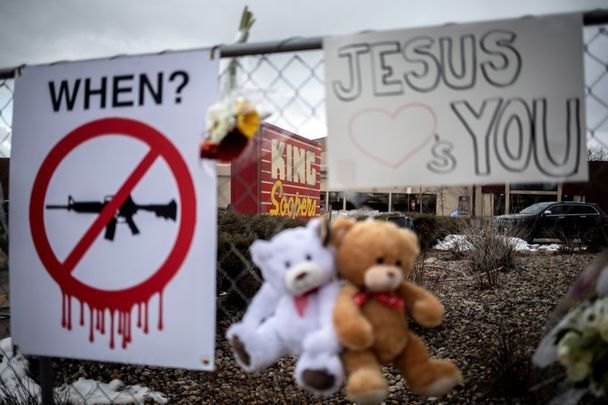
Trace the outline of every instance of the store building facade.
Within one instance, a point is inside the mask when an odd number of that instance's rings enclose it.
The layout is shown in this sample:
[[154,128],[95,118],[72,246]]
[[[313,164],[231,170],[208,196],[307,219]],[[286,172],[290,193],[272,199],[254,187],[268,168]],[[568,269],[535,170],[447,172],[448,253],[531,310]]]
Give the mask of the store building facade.
[[[537,202],[550,201],[579,201],[596,202],[608,213],[608,161],[595,161],[589,162],[590,179],[588,183],[556,183],[510,184],[476,186],[472,185],[452,186],[381,188],[356,192],[341,192],[327,188],[325,138],[309,141],[281,129],[283,138],[293,136],[295,143],[310,142],[313,151],[318,151],[320,163],[315,160],[314,167],[319,169],[315,175],[319,180],[319,192],[310,192],[318,202],[317,214],[335,210],[347,210],[361,208],[367,208],[384,212],[418,212],[446,216],[456,214],[463,216],[473,215],[486,217],[518,212],[524,208]],[[235,200],[234,187],[230,188],[231,180],[231,167],[227,164],[219,164],[218,169],[218,203],[221,208],[225,208]],[[295,189],[283,190],[282,197],[297,196],[299,190]],[[266,195],[270,197],[270,193],[266,189]],[[303,184],[298,187],[311,187]]]

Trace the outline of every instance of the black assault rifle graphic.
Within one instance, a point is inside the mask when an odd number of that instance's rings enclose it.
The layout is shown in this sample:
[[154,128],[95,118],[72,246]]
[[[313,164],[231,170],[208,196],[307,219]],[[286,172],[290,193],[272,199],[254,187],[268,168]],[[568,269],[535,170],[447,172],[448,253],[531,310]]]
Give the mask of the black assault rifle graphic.
[[[150,211],[155,213],[157,217],[161,217],[175,221],[177,212],[177,205],[174,199],[166,205],[157,204],[139,205],[135,203],[130,194],[107,225],[105,232],[105,240],[113,241],[115,234],[117,223],[126,223],[130,229],[133,235],[140,233],[138,228],[133,220],[133,216],[140,210]],[[113,196],[106,196],[103,202],[93,201],[88,201],[76,202],[70,194],[67,205],[46,205],[46,209],[61,209],[78,213],[100,213],[109,202]]]

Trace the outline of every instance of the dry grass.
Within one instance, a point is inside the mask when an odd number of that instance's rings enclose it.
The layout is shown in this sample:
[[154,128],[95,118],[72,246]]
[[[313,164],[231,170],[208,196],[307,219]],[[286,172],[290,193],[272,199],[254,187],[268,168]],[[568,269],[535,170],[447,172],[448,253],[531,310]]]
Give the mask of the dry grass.
[[481,219],[474,219],[468,222],[463,222],[459,230],[460,234],[464,235],[466,247],[453,249],[457,252],[451,254],[464,258],[468,264],[469,270],[476,280],[478,287],[483,288],[494,288],[500,285],[501,274],[516,269],[517,263],[516,241],[510,237],[519,233],[518,229],[501,227],[500,231],[491,220]]
[[410,281],[432,292],[436,292],[441,287],[443,279],[446,277],[446,270],[444,267],[429,263],[428,260],[430,256],[429,251],[423,251],[419,257],[418,257],[410,274]]
[[519,330],[507,326],[501,321],[492,332],[487,344],[489,353],[488,358],[488,365],[491,371],[487,395],[489,397],[505,397],[513,399],[511,400],[523,399],[529,395],[529,390],[532,380],[531,376],[532,372],[531,354],[526,350],[526,346],[521,344]]

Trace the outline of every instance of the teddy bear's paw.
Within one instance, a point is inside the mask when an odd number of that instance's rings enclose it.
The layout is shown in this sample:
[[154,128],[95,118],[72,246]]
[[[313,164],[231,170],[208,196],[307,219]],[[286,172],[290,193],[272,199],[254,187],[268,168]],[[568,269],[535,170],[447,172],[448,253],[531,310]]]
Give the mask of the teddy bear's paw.
[[444,309],[441,303],[436,300],[423,300],[415,303],[412,309],[412,316],[414,319],[420,326],[428,328],[436,327],[442,323],[444,316]]
[[434,378],[426,387],[421,390],[421,394],[427,396],[440,396],[445,394],[452,390],[455,386],[463,384],[463,378],[460,371],[452,362],[445,360],[431,360],[431,363],[434,370]]
[[295,372],[296,381],[299,386],[311,392],[315,395],[326,396],[333,394],[341,387],[344,382],[344,372],[340,358],[336,352],[327,353],[329,352],[316,353],[304,352],[299,359],[296,365]]
[[386,398],[388,389],[386,381],[382,375],[381,371],[367,368],[363,368],[352,373],[349,378],[345,389],[348,399],[358,404],[364,405],[373,404],[379,404]]
[[234,335],[230,340],[230,344],[233,352],[238,361],[242,364],[243,367],[247,369],[251,364],[251,358],[245,347],[244,343],[240,339],[238,335]]
[[304,385],[313,389],[313,390],[322,392],[330,389],[334,386],[335,382],[335,377],[326,370],[324,369],[307,369],[302,372],[302,381]]
[[374,342],[374,333],[373,328],[370,323],[365,318],[352,320],[354,322],[345,322],[345,327],[341,330],[339,339],[344,346],[352,350],[363,350],[371,347]]

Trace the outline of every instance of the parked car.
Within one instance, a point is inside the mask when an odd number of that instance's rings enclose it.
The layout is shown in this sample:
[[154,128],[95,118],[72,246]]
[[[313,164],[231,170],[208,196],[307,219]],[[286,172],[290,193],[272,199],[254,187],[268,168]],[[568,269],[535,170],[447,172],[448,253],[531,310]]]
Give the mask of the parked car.
[[581,237],[587,243],[600,243],[606,246],[608,231],[608,216],[596,203],[572,202],[540,202],[532,205],[515,214],[496,216],[496,222],[501,229],[509,228],[517,230],[525,241],[531,242],[536,238],[566,238]]
[[403,228],[414,229],[414,219],[411,217],[403,215],[395,214],[397,215],[390,215],[385,217],[385,220],[393,223],[397,225],[398,227]]

